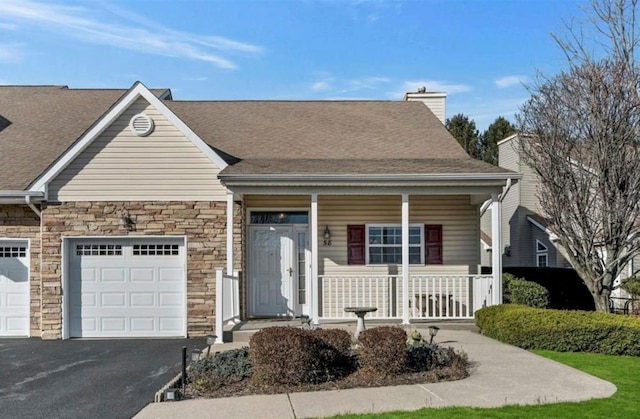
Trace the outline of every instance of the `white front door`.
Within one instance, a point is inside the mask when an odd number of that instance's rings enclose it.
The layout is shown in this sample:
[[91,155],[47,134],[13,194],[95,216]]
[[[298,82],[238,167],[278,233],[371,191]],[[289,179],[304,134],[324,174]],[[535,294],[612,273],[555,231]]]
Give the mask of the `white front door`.
[[159,237],[155,238],[137,237],[129,238],[74,239],[69,241],[69,325],[71,337],[181,337],[186,335],[185,324],[185,255],[184,239],[180,238]]
[[28,336],[29,332],[29,285],[28,276],[29,270],[28,241],[10,241],[0,240],[0,336]]
[[295,306],[293,287],[293,276],[295,267],[293,261],[293,226],[250,226],[249,230],[251,251],[250,260],[251,316],[295,316]]

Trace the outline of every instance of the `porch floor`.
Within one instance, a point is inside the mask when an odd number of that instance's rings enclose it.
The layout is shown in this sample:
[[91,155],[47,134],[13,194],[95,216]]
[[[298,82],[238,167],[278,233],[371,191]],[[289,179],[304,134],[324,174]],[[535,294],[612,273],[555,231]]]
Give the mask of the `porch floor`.
[[[224,337],[225,342],[248,342],[254,332],[265,328],[279,326],[302,327],[302,322],[300,318],[290,319],[292,318],[278,319],[253,319],[242,321],[236,324],[228,324],[224,326]],[[461,330],[477,332],[478,330],[472,319],[456,320],[420,320],[412,321],[410,325],[402,325],[400,320],[377,320],[373,319],[369,320],[365,319],[367,328],[371,328],[384,325],[392,325],[401,326],[407,330],[420,329],[425,329],[429,326],[436,326],[443,330]],[[353,334],[356,328],[356,317],[355,314],[352,320],[346,320],[322,321],[319,327],[327,329],[332,328],[344,329]]]

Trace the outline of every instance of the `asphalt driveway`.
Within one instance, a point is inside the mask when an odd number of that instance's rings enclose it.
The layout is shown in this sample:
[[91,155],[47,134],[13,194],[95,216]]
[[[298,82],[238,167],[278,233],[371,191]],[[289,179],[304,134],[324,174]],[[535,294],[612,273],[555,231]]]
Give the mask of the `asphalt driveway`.
[[180,339],[84,340],[44,341],[38,339],[0,339],[0,417],[15,418],[45,417],[50,418],[130,418],[153,400],[156,391],[181,370],[181,348],[186,345],[189,352],[194,348],[202,349],[205,345],[205,339]]

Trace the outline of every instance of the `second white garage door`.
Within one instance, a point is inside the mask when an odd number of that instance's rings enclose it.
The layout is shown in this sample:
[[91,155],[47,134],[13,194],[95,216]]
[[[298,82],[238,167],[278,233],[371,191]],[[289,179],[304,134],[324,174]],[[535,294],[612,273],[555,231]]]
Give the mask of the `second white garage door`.
[[110,239],[72,239],[68,244],[69,260],[69,329],[71,337],[171,337],[186,336],[185,323],[185,251],[183,239],[162,238]]

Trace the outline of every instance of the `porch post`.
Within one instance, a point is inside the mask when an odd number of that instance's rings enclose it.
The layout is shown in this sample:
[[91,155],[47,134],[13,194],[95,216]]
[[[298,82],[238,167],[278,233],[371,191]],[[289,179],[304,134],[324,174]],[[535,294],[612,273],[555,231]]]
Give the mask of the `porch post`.
[[234,219],[234,203],[233,199],[234,197],[233,192],[227,190],[227,207],[226,216],[227,214],[226,225],[227,232],[226,239],[226,246],[227,250],[226,255],[226,271],[227,275],[233,275],[233,239],[234,227],[233,223]]
[[402,197],[402,277],[402,324],[409,324],[409,274],[410,276],[409,267],[409,195],[403,192]]
[[493,305],[502,304],[502,248],[501,225],[501,205],[499,197],[499,194],[495,193],[491,196],[492,207],[491,211],[492,221],[491,225],[492,237],[492,270],[493,280],[492,301]]
[[319,294],[318,271],[318,210],[317,206],[318,202],[318,193],[312,193],[311,196],[311,266],[311,287],[310,291],[311,303],[311,317],[314,324],[319,324]]

